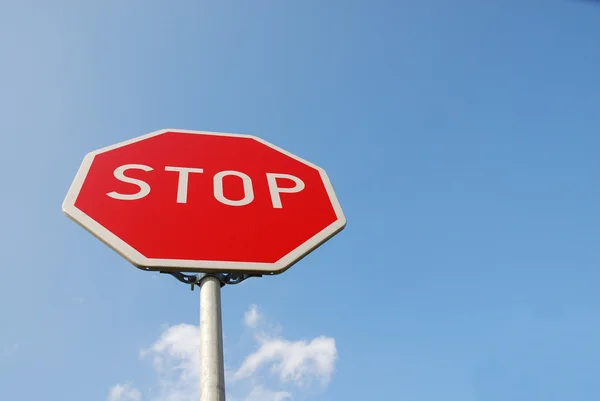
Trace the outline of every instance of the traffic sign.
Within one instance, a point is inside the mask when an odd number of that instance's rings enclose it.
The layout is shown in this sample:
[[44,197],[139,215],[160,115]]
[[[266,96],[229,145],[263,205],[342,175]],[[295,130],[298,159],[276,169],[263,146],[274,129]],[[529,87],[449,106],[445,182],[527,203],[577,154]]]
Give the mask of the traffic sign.
[[91,152],[85,157],[63,204],[63,212],[136,266],[145,270],[207,272],[241,272],[265,274],[281,273],[344,228],[346,220],[328,177],[323,169],[257,137],[245,135],[169,129],[155,132]]

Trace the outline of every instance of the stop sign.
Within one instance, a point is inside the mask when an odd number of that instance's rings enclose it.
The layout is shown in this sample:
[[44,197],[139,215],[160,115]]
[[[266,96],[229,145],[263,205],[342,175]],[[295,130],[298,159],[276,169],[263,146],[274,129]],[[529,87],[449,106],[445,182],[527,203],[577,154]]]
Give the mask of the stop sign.
[[85,158],[63,203],[63,212],[138,267],[147,270],[210,272],[242,272],[268,274],[279,274],[344,228],[346,221],[327,175],[322,169],[255,136],[180,130],[162,130],[89,153]]

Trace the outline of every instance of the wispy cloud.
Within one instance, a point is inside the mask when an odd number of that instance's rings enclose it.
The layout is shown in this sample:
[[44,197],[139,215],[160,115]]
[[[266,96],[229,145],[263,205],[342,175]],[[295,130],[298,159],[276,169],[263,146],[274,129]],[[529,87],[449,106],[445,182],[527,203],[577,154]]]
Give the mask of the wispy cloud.
[[141,351],[142,358],[151,358],[153,366],[158,378],[157,394],[151,400],[156,401],[181,401],[196,400],[198,394],[200,331],[198,326],[186,324],[180,324],[167,328],[150,348]]
[[[324,388],[330,381],[334,372],[337,353],[335,340],[331,337],[319,336],[309,341],[301,340],[294,341],[282,337],[276,328],[267,329],[265,318],[256,305],[251,305],[244,315],[243,323],[250,329],[256,347],[244,358],[239,368],[231,370],[227,378],[228,399],[238,401],[284,401],[293,400],[293,394],[299,392],[309,384],[316,381]],[[153,390],[144,395],[130,383],[116,385],[110,389],[107,401],[196,401],[199,393],[199,353],[200,335],[198,325],[180,324],[166,328],[156,341],[149,347],[141,351],[142,359],[151,360],[157,379]]]
[[4,350],[0,350],[0,356],[12,356],[17,354],[21,347],[20,343],[17,342],[10,345],[6,345],[3,349]]
[[263,316],[259,313],[257,305],[252,304],[249,308],[244,315],[244,321],[245,325],[251,328],[256,328]]
[[322,384],[328,384],[332,376],[337,355],[335,339],[322,336],[309,341],[291,341],[280,338],[271,338],[263,339],[258,349],[247,357],[234,375],[234,379],[248,378],[253,375],[262,367],[269,366],[272,373],[277,374],[281,382],[291,381],[299,385],[305,384],[307,380],[316,379],[320,380]]
[[114,386],[109,390],[108,401],[141,401],[141,393],[137,389],[132,387],[130,383],[120,384]]
[[284,391],[273,391],[265,389],[262,385],[255,385],[252,389],[244,399],[244,401],[280,401],[291,400],[292,398],[291,393]]

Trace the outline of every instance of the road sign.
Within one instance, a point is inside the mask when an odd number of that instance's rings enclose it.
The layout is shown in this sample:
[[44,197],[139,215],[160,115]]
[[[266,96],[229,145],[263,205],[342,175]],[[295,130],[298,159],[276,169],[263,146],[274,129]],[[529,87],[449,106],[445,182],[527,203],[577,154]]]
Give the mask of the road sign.
[[89,231],[136,266],[146,270],[208,272],[239,272],[274,274],[282,272],[344,228],[346,221],[326,172],[319,167],[254,136],[169,129],[158,131],[92,152],[86,155],[63,204],[65,214]]

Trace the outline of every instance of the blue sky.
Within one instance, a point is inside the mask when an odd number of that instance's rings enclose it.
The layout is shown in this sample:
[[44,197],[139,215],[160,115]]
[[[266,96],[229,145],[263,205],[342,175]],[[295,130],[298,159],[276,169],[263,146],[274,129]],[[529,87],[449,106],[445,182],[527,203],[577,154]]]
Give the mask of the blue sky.
[[[229,400],[247,401],[386,399],[420,401],[595,401],[600,399],[600,247],[599,169],[600,127],[600,7],[591,2],[570,0],[448,1],[157,1],[4,1],[0,6],[0,183],[0,251],[3,257],[0,285],[0,391],[11,400],[185,401],[194,399],[194,335],[198,321],[198,295],[170,277],[139,271],[61,214],[61,203],[85,152],[166,127],[255,134],[327,169],[349,222],[346,230],[281,276],[252,280],[223,290],[224,325]],[[249,367],[246,357],[261,354],[266,344],[278,347],[278,356]],[[182,368],[159,370],[153,361],[159,360]],[[316,353],[330,364],[309,365]]]

